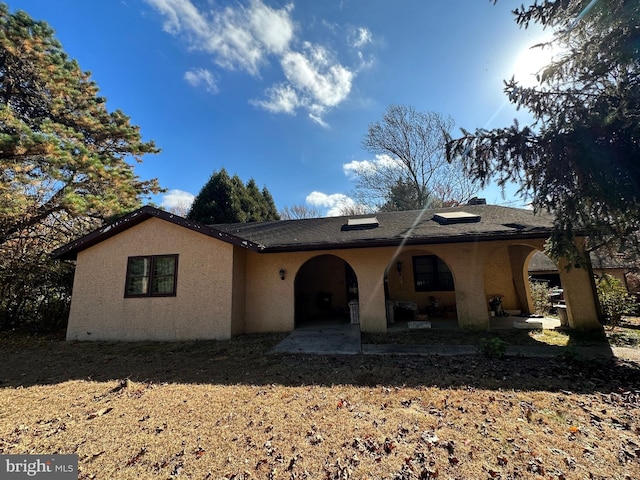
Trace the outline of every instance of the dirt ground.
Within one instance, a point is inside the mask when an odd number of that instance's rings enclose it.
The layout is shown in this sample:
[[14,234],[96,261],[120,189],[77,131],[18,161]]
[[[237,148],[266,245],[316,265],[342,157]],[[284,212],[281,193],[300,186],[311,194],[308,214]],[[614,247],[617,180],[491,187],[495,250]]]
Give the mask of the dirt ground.
[[218,342],[112,344],[108,343],[68,343],[56,338],[29,339],[15,336],[0,338],[0,454],[37,453],[78,453],[81,478],[159,478],[408,479],[530,479],[640,479],[640,364],[613,358],[592,360],[569,356],[547,359],[490,359],[483,356],[445,357],[268,355],[283,334],[245,336]]

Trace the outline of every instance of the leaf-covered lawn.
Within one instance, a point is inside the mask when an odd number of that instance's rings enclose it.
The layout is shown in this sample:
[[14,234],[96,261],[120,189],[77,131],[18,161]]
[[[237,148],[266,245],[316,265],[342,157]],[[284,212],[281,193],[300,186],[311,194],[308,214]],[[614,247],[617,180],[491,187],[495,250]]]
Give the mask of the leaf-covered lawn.
[[507,359],[494,361],[480,356],[456,357],[412,357],[265,355],[282,335],[245,336],[230,341],[169,344],[67,344],[59,340],[25,341],[2,339],[3,360],[0,366],[0,453],[78,453],[82,478],[174,478],[392,478],[482,479],[487,478],[640,478],[640,365],[614,360]]

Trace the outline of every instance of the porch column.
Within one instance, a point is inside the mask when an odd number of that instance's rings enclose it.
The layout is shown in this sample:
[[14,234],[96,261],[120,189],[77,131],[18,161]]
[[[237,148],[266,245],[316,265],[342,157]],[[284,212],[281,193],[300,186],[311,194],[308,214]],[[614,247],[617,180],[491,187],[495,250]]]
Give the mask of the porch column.
[[456,256],[447,256],[446,262],[453,273],[455,285],[456,305],[458,320],[458,324],[461,328],[481,330],[486,330],[490,328],[488,300],[485,293],[484,272],[484,256],[475,243],[468,246],[462,246],[457,249]]
[[568,323],[571,328],[583,330],[595,330],[602,329],[602,325],[598,319],[598,307],[596,298],[595,285],[591,269],[588,265],[579,268],[572,266],[567,272],[567,268],[568,263],[565,259],[561,259],[558,265],[558,270],[563,289],[564,297],[567,308]]
[[367,276],[363,275],[358,277],[359,299],[359,309],[360,325],[361,331],[368,332],[387,332],[387,326],[384,287],[383,283],[384,273]]

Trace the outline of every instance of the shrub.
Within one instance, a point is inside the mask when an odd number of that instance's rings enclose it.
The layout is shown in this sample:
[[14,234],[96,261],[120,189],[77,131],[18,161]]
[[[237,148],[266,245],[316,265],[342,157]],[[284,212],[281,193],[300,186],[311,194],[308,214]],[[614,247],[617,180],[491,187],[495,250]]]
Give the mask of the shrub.
[[507,343],[503,340],[499,338],[495,337],[488,340],[484,338],[481,339],[481,349],[483,354],[489,358],[499,359],[504,357],[506,353]]
[[549,290],[545,282],[534,281],[530,281],[529,284],[533,302],[534,310],[537,315],[546,315],[551,309],[552,305],[549,299]]
[[618,324],[623,315],[632,314],[635,309],[635,299],[628,293],[626,289],[618,279],[608,274],[604,274],[598,279],[596,283],[598,298],[604,319],[604,323],[609,325],[613,328]]

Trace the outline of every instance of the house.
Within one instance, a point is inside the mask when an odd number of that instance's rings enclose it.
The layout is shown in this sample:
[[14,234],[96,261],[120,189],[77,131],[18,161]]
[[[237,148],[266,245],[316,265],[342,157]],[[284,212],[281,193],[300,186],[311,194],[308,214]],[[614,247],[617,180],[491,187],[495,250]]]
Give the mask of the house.
[[[590,257],[593,273],[598,277],[608,274],[616,278],[628,289],[627,275],[632,268],[622,258],[618,258],[599,252],[591,252]],[[542,252],[537,252],[530,260],[528,268],[529,276],[533,279],[548,282],[551,287],[561,287],[560,276],[556,264]]]
[[[457,321],[461,328],[488,329],[490,324],[489,299],[499,294],[506,310],[534,311],[528,284],[528,264],[534,253],[541,250],[552,229],[552,218],[531,211],[491,205],[470,205],[458,207],[367,215],[206,226],[148,206],[140,209],[53,252],[54,258],[77,261],[67,336],[67,340],[157,340],[222,339],[244,333],[287,331],[319,319],[350,319],[366,332],[384,332],[396,315],[408,309],[420,314],[442,315]],[[590,268],[565,269],[562,261],[558,270],[564,284],[569,326],[581,329],[600,329]]]

